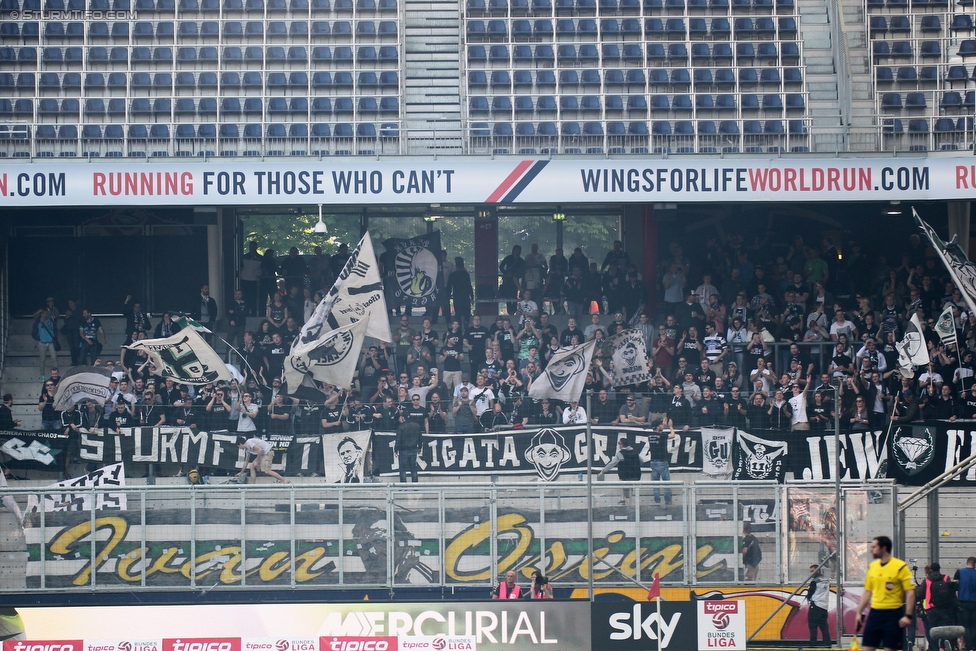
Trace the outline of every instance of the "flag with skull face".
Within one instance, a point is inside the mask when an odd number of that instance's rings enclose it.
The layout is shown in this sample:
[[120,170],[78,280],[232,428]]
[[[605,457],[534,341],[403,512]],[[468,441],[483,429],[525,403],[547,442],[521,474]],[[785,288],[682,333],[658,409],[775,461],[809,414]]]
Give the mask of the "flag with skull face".
[[786,465],[786,459],[788,452],[788,443],[784,441],[769,440],[738,430],[736,434],[737,443],[735,466],[733,480],[774,480],[778,482],[783,482]]
[[614,387],[637,384],[648,381],[651,376],[645,342],[641,331],[636,329],[628,329],[622,331],[610,338],[608,342],[613,351],[612,356],[613,365],[612,372],[612,383]]

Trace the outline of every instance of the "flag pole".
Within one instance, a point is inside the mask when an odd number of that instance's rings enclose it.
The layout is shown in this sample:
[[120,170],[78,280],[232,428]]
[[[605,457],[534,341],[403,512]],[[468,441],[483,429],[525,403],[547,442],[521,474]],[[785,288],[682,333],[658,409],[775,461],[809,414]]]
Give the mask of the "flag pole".
[[588,599],[592,602],[594,598],[593,559],[594,552],[593,537],[593,507],[592,480],[593,458],[592,423],[592,391],[586,391],[586,417],[587,465],[587,514],[588,568]]

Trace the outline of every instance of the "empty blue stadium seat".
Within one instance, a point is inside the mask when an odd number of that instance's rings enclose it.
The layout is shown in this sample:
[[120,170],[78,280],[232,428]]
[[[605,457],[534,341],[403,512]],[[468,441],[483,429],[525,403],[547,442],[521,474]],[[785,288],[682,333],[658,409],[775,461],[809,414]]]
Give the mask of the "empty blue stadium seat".
[[700,94],[695,96],[695,109],[698,111],[708,111],[715,108],[713,96],[709,94]]
[[742,110],[757,110],[760,108],[760,104],[757,94],[742,94],[740,97],[740,103]]
[[327,97],[315,97],[312,101],[311,112],[315,114],[332,113],[332,106],[331,99]]
[[909,120],[908,127],[908,133],[929,133],[929,126],[928,120],[924,119],[913,119]]
[[672,99],[672,103],[671,107],[672,111],[689,111],[693,110],[693,103],[691,97],[685,94],[675,94]]
[[801,110],[805,109],[805,103],[803,95],[794,93],[788,93],[785,97],[785,106],[787,110]]
[[381,71],[379,78],[379,86],[382,88],[399,88],[399,81],[398,72],[394,71]]
[[138,72],[132,73],[131,77],[130,86],[134,89],[145,89],[150,88],[152,84],[150,75],[146,72]]
[[653,94],[651,97],[651,102],[650,107],[652,111],[659,112],[666,112],[670,110],[670,99],[668,95],[662,94]]

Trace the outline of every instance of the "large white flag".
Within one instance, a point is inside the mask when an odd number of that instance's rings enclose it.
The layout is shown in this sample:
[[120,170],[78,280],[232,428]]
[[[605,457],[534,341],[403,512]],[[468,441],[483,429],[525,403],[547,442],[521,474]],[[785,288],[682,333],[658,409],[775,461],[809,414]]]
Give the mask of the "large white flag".
[[156,374],[164,378],[169,377],[178,383],[194,385],[203,385],[216,382],[220,380],[230,381],[233,377],[226,365],[203,338],[192,328],[187,328],[167,338],[151,339],[134,342],[125,348],[132,350],[145,350]]
[[648,363],[646,347],[642,331],[635,329],[627,329],[616,334],[607,341],[613,349],[612,358],[613,363],[612,376],[612,384],[614,387],[637,384],[650,380],[651,375]]
[[77,366],[69,368],[58,384],[54,399],[54,409],[61,411],[65,410],[69,406],[86,399],[89,399],[103,405],[111,396],[109,385],[112,378],[112,373],[107,367]]
[[574,347],[563,347],[556,351],[542,373],[533,381],[528,393],[530,397],[538,399],[547,398],[561,400],[567,402],[578,401],[584,388],[586,376],[596,344],[595,339]]
[[733,439],[734,428],[717,428],[701,427],[703,462],[703,474],[713,479],[729,479],[732,473]]
[[917,314],[913,314],[910,321],[906,325],[906,331],[902,341],[894,344],[899,356],[898,364],[900,374],[909,379],[914,376],[913,366],[927,366],[930,360],[925,340]]
[[371,440],[372,430],[349,431],[340,436],[327,434],[322,436],[322,445],[324,460],[324,480],[326,484],[357,483],[363,483],[366,462],[369,456],[369,448]]
[[371,238],[368,231],[350,255],[333,286],[317,307],[292,344],[292,352],[319,339],[324,331],[349,325],[361,320],[369,323],[365,334],[389,343],[392,339],[382,281]]
[[976,314],[976,266],[971,262],[958,244],[956,235],[948,243],[944,242],[931,226],[919,217],[918,213],[913,208],[912,212],[918,226],[925,233],[936,252],[950,274],[955,284],[960,290],[969,308],[970,312]]
[[328,332],[319,338],[292,351],[285,361],[284,373],[289,392],[300,387],[306,374],[311,375],[314,380],[331,384],[343,388],[351,387],[368,327],[368,321],[362,320]]

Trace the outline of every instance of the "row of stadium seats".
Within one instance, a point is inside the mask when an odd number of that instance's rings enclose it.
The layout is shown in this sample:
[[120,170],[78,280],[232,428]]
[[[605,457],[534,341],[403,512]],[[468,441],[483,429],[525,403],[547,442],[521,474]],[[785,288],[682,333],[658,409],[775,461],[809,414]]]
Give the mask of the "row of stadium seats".
[[[197,103],[191,98],[161,98],[139,98],[130,100],[127,107],[125,100],[121,98],[106,100],[94,98],[85,100],[84,114],[87,119],[128,115],[134,117],[147,115],[184,116],[218,114],[222,116],[291,114],[296,115],[341,113],[376,114],[399,114],[399,98],[394,96],[380,97],[365,96],[357,97],[324,97],[318,96],[313,98],[303,97],[284,98],[275,96],[266,100],[257,97],[240,99],[236,97],[223,98],[219,103],[216,98],[200,98]],[[37,116],[53,116],[70,121],[77,121],[80,107],[78,99],[63,99],[60,103],[54,99],[40,99],[37,104]],[[15,100],[0,98],[0,118],[11,117],[34,117],[33,102],[27,99]]]
[[[120,65],[157,64],[172,65],[174,58],[173,47],[138,47],[128,48],[123,46],[110,48],[100,47],[87,47],[87,58],[83,47],[44,48],[41,62],[47,66],[76,65],[96,66],[110,64]],[[266,48],[259,46],[224,46],[219,58],[222,64],[305,63],[309,61],[308,47],[296,45],[287,48],[280,46],[270,46]],[[311,49],[311,61],[319,63],[333,62],[341,64],[357,61],[377,61],[387,63],[398,63],[397,46],[360,46],[354,51],[351,46],[316,46]],[[176,52],[176,64],[190,66],[201,64],[216,67],[218,63],[217,48],[211,47],[179,47]],[[37,64],[37,50],[32,47],[0,47],[0,67],[18,62],[34,68]]]
[[867,9],[871,11],[884,10],[885,8],[906,11],[910,6],[911,11],[925,11],[934,9],[939,10],[944,9],[950,5],[950,0],[867,0]]
[[[943,43],[939,40],[925,40],[921,41],[903,40],[894,41],[876,40],[871,42],[873,59],[877,62],[886,59],[941,58],[943,54]],[[945,54],[950,56],[969,57],[976,56],[976,39],[967,39],[956,44],[950,42],[951,50],[947,48]]]
[[794,135],[805,135],[807,131],[804,120],[788,120],[785,125],[782,120],[726,120],[717,122],[710,120],[674,120],[653,120],[648,127],[648,121],[633,121],[626,123],[619,121],[605,123],[596,121],[579,123],[574,121],[564,122],[520,122],[513,125],[508,122],[471,122],[470,137],[535,137],[540,138],[601,136],[638,136],[643,137],[655,135],[737,135],[782,134],[788,132]]
[[[261,140],[262,136],[268,139],[309,138],[309,125],[305,123],[283,124],[249,124],[241,125],[224,123],[219,125],[209,124],[195,125],[187,124],[171,125],[166,124],[92,125],[80,125],[81,140],[169,140],[171,136],[177,140],[208,139],[230,139]],[[312,138],[350,137],[354,134],[361,137],[376,137],[376,124],[362,122],[356,124],[354,132],[352,123],[336,123],[330,132],[330,125],[325,123],[312,124]],[[37,140],[77,140],[79,136],[79,125],[36,125],[33,130],[33,138]],[[8,132],[6,126],[0,132],[0,139],[29,138],[31,133],[30,129]],[[379,133],[385,137],[396,137],[399,131],[395,123],[381,125]]]
[[[943,33],[942,17],[937,14],[926,14],[914,16],[901,14],[893,16],[875,15],[869,17],[869,32],[872,37],[902,34],[911,34],[914,28],[918,33]],[[950,32],[973,30],[973,20],[971,16],[963,14],[954,14],[951,19],[948,28]]]
[[467,13],[471,14],[501,12],[519,12],[548,13],[553,11],[560,12],[596,12],[598,8],[601,14],[619,12],[623,15],[639,11],[650,12],[663,10],[674,11],[700,11],[726,12],[730,10],[740,10],[762,12],[769,12],[775,9],[781,11],[791,11],[795,8],[794,0],[467,0],[466,5]]
[[[529,70],[472,70],[468,72],[467,82],[469,90],[476,90],[491,86],[492,90],[533,87],[544,88],[558,85],[561,89],[581,87],[588,88],[608,88],[646,83],[646,76],[642,82],[643,70],[637,69],[626,70],[614,69],[604,70],[602,76],[597,69],[567,69],[555,71],[548,69],[533,72]],[[689,77],[687,69],[677,68],[669,70],[651,70],[652,84],[669,84],[684,87],[693,82],[696,87],[707,86],[751,87],[758,84],[769,85],[788,85],[803,84],[802,68],[797,67],[767,67],[758,70],[754,68],[693,68]]]
[[875,84],[882,85],[896,83],[902,84],[931,83],[937,83],[942,80],[950,85],[957,83],[966,83],[971,80],[976,81],[976,67],[970,75],[967,67],[960,65],[950,65],[934,66],[903,66],[896,68],[885,66],[875,66]]
[[[194,21],[168,22],[138,22],[133,25],[130,33],[129,24],[125,22],[114,23],[110,28],[106,22],[92,22],[87,25],[88,40],[106,39],[125,40],[156,40],[160,42],[192,38],[219,38],[230,39],[253,38],[282,38],[303,39],[307,37],[350,37],[355,33],[358,38],[377,36],[397,37],[397,25],[395,21],[382,21],[362,20],[355,22],[344,20],[311,22],[296,20],[289,23],[282,21],[252,21],[243,23],[239,21],[225,21],[222,26],[218,21],[204,21],[199,24]],[[80,22],[63,23],[59,22],[46,22],[43,32],[45,41],[82,40],[86,34],[85,24]],[[21,24],[14,22],[0,23],[0,40],[38,41],[38,23],[28,22]]]
[[[290,90],[305,91],[309,88],[309,75],[305,72],[270,72],[263,75],[259,72],[245,72],[242,76],[239,72],[228,71],[220,74],[219,81],[216,72],[202,72],[196,82],[192,73],[184,72],[176,73],[175,82],[176,90],[197,88],[206,90],[219,88],[229,90],[246,89]],[[118,92],[152,90],[170,93],[174,90],[174,76],[170,73],[156,73],[151,76],[146,72],[128,74],[119,72],[106,75],[102,73],[85,73],[84,86],[88,95],[94,91],[103,90]],[[19,89],[30,93],[62,90],[66,92],[78,91],[81,87],[81,73],[17,73],[16,78],[13,73],[0,73],[0,92],[7,92]],[[318,89],[334,88],[338,89],[351,88],[355,85],[361,88],[399,89],[399,75],[395,70],[382,71],[360,71],[354,81],[353,72],[344,71],[312,73],[311,86]]]
[[651,94],[649,104],[645,95],[634,95],[626,97],[626,105],[620,96],[606,96],[588,95],[580,97],[569,95],[553,96],[517,96],[513,99],[508,96],[485,97],[475,96],[469,98],[468,111],[470,115],[489,114],[556,113],[596,113],[625,110],[632,112],[663,111],[761,111],[805,110],[804,94],[798,93],[760,95],[753,94],[726,94],[715,96],[709,94],[689,95],[679,94],[670,96],[665,94]]
[[[394,12],[398,10],[397,0],[178,0],[178,10],[181,15],[187,13],[245,13],[253,14],[318,11],[351,12]],[[177,0],[43,0],[44,11],[126,11],[172,13],[177,11]],[[41,11],[42,0],[0,0],[0,11]]]
[[904,108],[910,111],[914,109],[924,110],[936,105],[944,111],[957,111],[963,109],[976,109],[976,91],[966,91],[964,94],[956,91],[948,91],[943,93],[933,92],[929,93],[921,92],[913,92],[905,94],[904,100],[901,93],[893,92],[884,92],[880,94],[880,109],[885,112],[898,111]]
[[[618,61],[625,61],[653,65],[669,61],[682,62],[688,59],[689,53],[685,44],[670,44],[670,48],[678,45],[670,59],[663,43],[647,43],[646,57],[641,43],[626,43],[621,46],[615,43],[604,43],[599,47],[595,44],[559,44],[556,50],[551,44],[527,45],[514,45],[510,51],[508,45],[469,45],[467,52],[468,64],[480,64],[489,63],[493,65],[532,64],[552,65],[558,60],[558,65],[571,65],[603,62],[605,66]],[[711,61],[783,61],[798,61],[801,55],[797,42],[782,42],[743,42],[735,43],[734,51],[731,43],[715,43],[709,51]],[[703,43],[691,44],[692,52],[697,52],[696,60],[704,60],[705,48],[695,49],[695,45],[708,45]]]
[[711,18],[711,25],[703,18],[689,18],[686,24],[685,18],[646,18],[643,22],[638,18],[604,18],[599,20],[586,18],[574,19],[555,19],[555,30],[551,19],[527,19],[467,20],[466,25],[466,34],[469,41],[530,38],[543,38],[602,37],[632,36],[646,39],[665,38],[692,39],[710,37],[724,39],[733,36],[736,40],[756,38],[795,38],[797,34],[797,24],[794,16],[781,16],[776,19],[766,16],[762,17],[737,17],[731,25],[727,17]]

